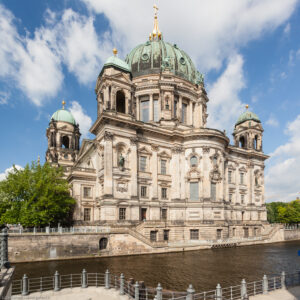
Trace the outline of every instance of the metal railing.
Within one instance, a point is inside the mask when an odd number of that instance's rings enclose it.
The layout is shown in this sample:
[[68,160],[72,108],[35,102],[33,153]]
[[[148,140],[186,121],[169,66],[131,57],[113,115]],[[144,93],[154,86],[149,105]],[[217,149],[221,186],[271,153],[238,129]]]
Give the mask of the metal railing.
[[65,288],[71,288],[79,287],[83,288],[92,287],[103,287],[107,289],[113,288],[119,291],[119,295],[128,295],[130,299],[141,300],[212,300],[247,300],[250,296],[254,296],[260,294],[266,294],[272,291],[300,284],[300,272],[292,273],[287,275],[283,271],[280,276],[267,277],[265,274],[261,280],[248,283],[243,279],[240,285],[223,288],[218,284],[214,290],[198,293],[196,293],[192,285],[189,286],[186,292],[164,291],[160,284],[155,288],[149,288],[145,286],[143,282],[136,282],[132,279],[126,280],[123,274],[119,276],[112,275],[108,270],[104,273],[87,273],[85,269],[79,274],[60,275],[57,270],[53,276],[36,278],[28,278],[26,274],[19,280],[14,280],[12,284],[12,295],[18,295],[20,294],[24,296],[28,294],[52,290],[57,292]]

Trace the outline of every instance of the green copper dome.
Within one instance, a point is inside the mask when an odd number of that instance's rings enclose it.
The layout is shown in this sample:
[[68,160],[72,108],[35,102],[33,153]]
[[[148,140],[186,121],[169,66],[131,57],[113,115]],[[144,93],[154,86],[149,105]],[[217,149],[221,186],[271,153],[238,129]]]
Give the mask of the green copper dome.
[[58,110],[52,115],[51,120],[53,119],[55,121],[60,121],[67,122],[71,124],[76,125],[76,122],[73,116],[69,111],[64,109],[59,109],[61,110]]
[[183,78],[195,84],[203,83],[203,76],[196,69],[194,64],[188,55],[182,50],[178,48],[177,44],[172,45],[160,39],[152,40],[138,46],[131,51],[127,56],[125,60],[130,67],[133,77],[151,74],[157,74],[165,70],[170,70],[173,74]]
[[116,56],[115,55],[108,58],[104,65],[104,69],[106,67],[115,67],[122,70],[122,71],[129,72],[131,71],[129,65],[127,63]]
[[260,123],[261,122],[257,115],[254,113],[250,111],[246,110],[245,112],[240,115],[235,125],[238,125],[246,121],[254,120],[255,121]]

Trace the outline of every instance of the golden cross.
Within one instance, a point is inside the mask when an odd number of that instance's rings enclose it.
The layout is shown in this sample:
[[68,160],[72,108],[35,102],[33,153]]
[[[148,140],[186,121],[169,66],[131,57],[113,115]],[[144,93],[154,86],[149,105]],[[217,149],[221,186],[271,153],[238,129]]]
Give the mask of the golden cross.
[[157,16],[158,7],[154,4],[153,9],[154,7],[155,12],[155,16]]

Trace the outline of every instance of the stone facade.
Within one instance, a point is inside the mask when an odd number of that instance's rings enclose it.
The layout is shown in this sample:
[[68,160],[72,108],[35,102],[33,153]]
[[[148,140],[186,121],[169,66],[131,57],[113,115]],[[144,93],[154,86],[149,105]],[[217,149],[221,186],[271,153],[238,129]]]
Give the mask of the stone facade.
[[[156,36],[152,36],[150,41],[143,45],[142,50],[130,54],[124,62],[114,54],[104,66],[97,80],[96,86],[97,118],[90,130],[96,137],[92,140],[83,140],[79,152],[76,147],[68,150],[71,154],[69,159],[61,160],[59,164],[65,167],[67,177],[72,187],[72,194],[77,200],[74,218],[76,224],[94,225],[99,224],[115,224],[131,227],[149,239],[177,241],[187,239],[210,239],[238,236],[255,236],[261,233],[262,224],[266,222],[266,210],[264,200],[264,162],[267,157],[262,151],[262,135],[263,129],[259,119],[249,112],[236,125],[234,131],[234,146],[224,132],[206,127],[208,115],[207,110],[208,99],[203,82],[203,77],[195,68],[189,57],[175,45],[166,44]],[[49,140],[54,127],[60,132],[61,125],[75,127],[68,131],[75,136],[76,127],[60,120],[51,122],[47,134]],[[164,50],[169,48],[174,52],[174,57],[163,56]],[[160,49],[159,57],[153,52],[156,46]],[[52,151],[48,150],[46,160],[54,162],[49,156]],[[59,138],[55,144],[60,147]],[[147,50],[152,44],[152,52]],[[158,228],[163,228],[158,235]]]

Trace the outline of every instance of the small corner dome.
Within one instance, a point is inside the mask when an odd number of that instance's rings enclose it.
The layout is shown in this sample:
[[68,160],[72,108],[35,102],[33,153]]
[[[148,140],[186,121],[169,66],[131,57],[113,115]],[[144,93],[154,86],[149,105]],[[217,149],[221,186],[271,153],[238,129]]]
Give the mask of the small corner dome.
[[250,121],[252,120],[260,123],[261,122],[258,116],[254,113],[250,111],[247,110],[241,114],[238,119],[235,125],[236,126],[246,121]]
[[76,122],[72,114],[67,110],[63,109],[59,109],[52,115],[51,120],[58,121],[66,122],[72,124],[72,125],[76,125]]
[[109,57],[106,61],[103,68],[108,67],[114,67],[123,71],[130,73],[131,71],[130,67],[129,66],[126,62],[119,58],[115,55]]

